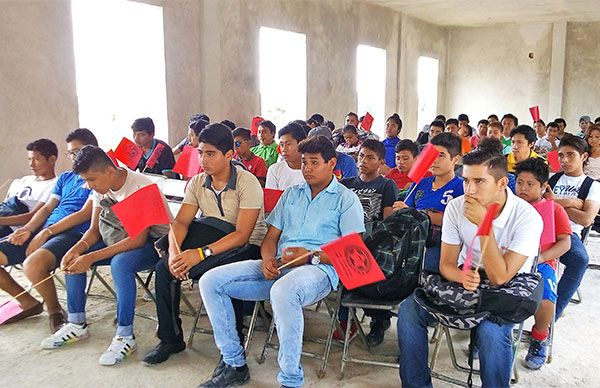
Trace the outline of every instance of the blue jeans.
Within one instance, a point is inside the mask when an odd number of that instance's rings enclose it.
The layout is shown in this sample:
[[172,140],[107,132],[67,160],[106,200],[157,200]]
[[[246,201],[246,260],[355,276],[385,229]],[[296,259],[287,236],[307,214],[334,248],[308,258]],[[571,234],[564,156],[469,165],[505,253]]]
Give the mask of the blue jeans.
[[[415,301],[414,293],[401,303],[398,314],[397,331],[400,354],[400,377],[403,388],[432,387],[431,375],[428,365],[428,336],[427,327],[429,323],[434,323],[435,319]],[[484,387],[509,387],[512,370],[512,345],[511,340],[513,324],[499,325],[488,321],[484,321],[477,326],[476,340],[479,351],[481,378]]]
[[439,274],[440,272],[440,260],[441,246],[432,246],[426,248],[424,260],[424,270],[434,273]]
[[225,364],[236,367],[242,366],[246,363],[243,348],[240,343],[236,328],[236,322],[231,298],[249,301],[261,301],[270,299],[280,345],[278,356],[280,371],[278,378],[279,384],[296,387],[304,384],[303,370],[300,362],[304,324],[302,308],[326,297],[333,288],[326,273],[317,267],[308,265],[282,270],[282,275],[274,280],[267,280],[262,273],[262,260],[249,260],[216,267],[200,278],[199,286],[204,303],[214,331],[215,342],[221,353]]
[[[126,336],[133,335],[133,326],[137,286],[135,277],[135,273],[144,270],[153,268],[159,258],[153,246],[154,240],[150,238],[142,247],[116,254],[113,258],[96,262],[94,266],[111,265],[111,272],[117,296],[117,335]],[[68,308],[68,321],[75,323],[84,323],[86,319],[85,311],[87,274],[82,273],[73,275],[66,275],[67,302]],[[101,242],[92,247],[88,252],[95,251],[106,247],[105,243]]]
[[588,265],[589,257],[585,247],[578,234],[571,234],[571,248],[564,255],[560,257],[560,262],[566,266],[558,284],[556,306],[556,320],[560,317],[570,300],[577,290],[582,280]]

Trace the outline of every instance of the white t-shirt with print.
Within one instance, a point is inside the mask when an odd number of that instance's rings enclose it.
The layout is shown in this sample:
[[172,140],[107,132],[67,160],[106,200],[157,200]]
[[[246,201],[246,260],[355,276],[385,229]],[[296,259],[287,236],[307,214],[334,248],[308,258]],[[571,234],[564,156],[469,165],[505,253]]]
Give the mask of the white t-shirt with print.
[[284,190],[292,186],[305,183],[305,180],[300,169],[296,170],[289,167],[286,161],[277,162],[268,168],[265,187],[271,189]]
[[33,175],[29,175],[13,181],[8,191],[7,198],[15,196],[28,207],[30,211],[40,202],[46,203],[48,201],[53,188],[57,180],[57,177],[47,180],[42,180],[38,177]]
[[[493,222],[493,231],[501,253],[503,254],[508,250],[527,257],[526,261],[518,272],[530,272],[539,249],[539,243],[543,227],[543,222],[540,215],[530,204],[513,194],[511,190],[506,189],[507,197],[506,203],[501,213]],[[477,232],[478,226],[472,223],[464,216],[465,200],[464,195],[450,201],[445,210],[442,225],[442,242],[454,245],[462,245],[458,260],[458,265],[464,264],[468,248]],[[473,249],[473,263],[479,263],[481,259],[481,248],[479,238],[475,238]]]
[[[577,177],[568,176],[564,173],[558,180],[553,188],[553,192],[556,198],[578,198],[579,191],[585,179],[586,175],[582,175]],[[594,181],[590,188],[586,199],[600,204],[600,182]],[[570,220],[570,222],[573,233],[580,235],[584,227]]]

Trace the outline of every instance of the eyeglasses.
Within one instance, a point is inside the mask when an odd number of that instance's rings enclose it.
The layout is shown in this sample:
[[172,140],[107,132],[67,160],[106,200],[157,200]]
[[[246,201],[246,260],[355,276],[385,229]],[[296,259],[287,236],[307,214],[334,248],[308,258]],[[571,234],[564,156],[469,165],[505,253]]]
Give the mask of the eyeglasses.
[[80,149],[74,149],[70,151],[67,151],[65,154],[66,157],[73,157],[77,156],[77,155],[80,151]]
[[243,140],[245,141],[235,141],[234,144],[235,147],[238,148],[242,145],[240,144],[247,143],[247,140]]

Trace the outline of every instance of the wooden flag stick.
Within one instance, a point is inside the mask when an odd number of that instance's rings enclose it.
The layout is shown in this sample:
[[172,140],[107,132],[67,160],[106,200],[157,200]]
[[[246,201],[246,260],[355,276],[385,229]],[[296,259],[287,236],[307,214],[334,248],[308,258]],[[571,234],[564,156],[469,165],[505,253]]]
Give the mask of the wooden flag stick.
[[[414,185],[407,194],[404,198],[404,200],[405,202],[407,198],[413,193],[416,188],[418,184],[419,183],[414,183]],[[415,202],[416,204],[416,201]]]
[[[40,281],[32,285],[31,288],[35,288],[36,287],[42,283],[54,277],[60,270],[58,267],[57,269],[54,273]],[[29,292],[26,290],[23,291],[15,296],[11,296],[11,298],[18,302],[18,298],[24,295]],[[3,305],[4,305],[9,302],[8,301],[2,304]]]
[[[475,268],[476,273],[482,263],[483,259],[483,255],[488,245],[490,237],[489,236],[485,236],[485,237],[482,248],[480,253],[480,259],[478,263]],[[492,233],[493,231],[493,230],[489,232]]]
[[316,251],[309,251],[299,256],[295,259],[291,261],[286,263],[276,269],[280,270],[310,255],[314,253]]

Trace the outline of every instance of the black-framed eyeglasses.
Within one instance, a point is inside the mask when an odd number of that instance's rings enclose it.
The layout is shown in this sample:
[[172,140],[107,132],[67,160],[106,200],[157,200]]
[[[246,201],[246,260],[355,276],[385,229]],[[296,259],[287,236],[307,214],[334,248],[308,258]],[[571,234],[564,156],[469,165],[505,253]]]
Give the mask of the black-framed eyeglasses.
[[66,157],[75,157],[80,151],[80,149],[74,149],[70,151],[67,151],[65,154]]

